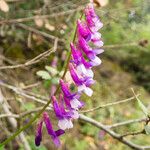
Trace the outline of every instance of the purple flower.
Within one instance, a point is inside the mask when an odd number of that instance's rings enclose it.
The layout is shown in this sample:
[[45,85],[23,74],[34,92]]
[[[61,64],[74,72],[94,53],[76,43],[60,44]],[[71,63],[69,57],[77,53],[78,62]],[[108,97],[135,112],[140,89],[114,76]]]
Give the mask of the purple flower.
[[78,37],[80,37],[80,36],[86,40],[88,42],[89,41],[93,42],[94,45],[100,47],[104,46],[103,45],[103,43],[101,39],[101,34],[98,32],[91,32],[89,28],[86,23],[87,22],[81,22],[79,19],[77,22],[77,29]]
[[88,77],[83,77],[81,76],[79,77],[73,65],[71,64],[69,64],[69,68],[71,76],[73,80],[78,87],[78,92],[82,92],[82,91],[89,96],[92,96],[93,92],[94,91],[90,88],[88,87],[95,82],[94,81],[92,78]]
[[84,103],[79,100],[80,95],[77,93],[72,94],[69,89],[69,87],[67,83],[65,83],[61,78],[60,83],[61,89],[63,93],[64,97],[64,101],[66,105],[69,109],[73,109],[77,110],[82,107],[83,107]]
[[88,5],[87,6],[85,10],[86,21],[89,28],[92,32],[97,32],[101,27],[102,29],[103,25],[100,20],[98,16],[96,14],[92,3],[91,3]]
[[102,40],[101,39],[101,34],[99,32],[96,32],[92,33],[92,35],[91,40],[95,46],[102,47],[104,44]]
[[48,115],[45,111],[43,114],[43,118],[47,129],[48,133],[51,137],[55,145],[58,147],[60,146],[60,141],[58,137],[66,132],[63,131],[65,130],[59,129],[56,131],[54,131],[50,120]]
[[73,44],[72,42],[70,45],[72,53],[72,58],[73,60],[72,61],[75,65],[76,63],[77,72],[81,75],[86,75],[90,77],[94,77],[92,76],[94,75],[92,69],[91,71],[91,66],[89,66],[89,65],[84,62],[86,62],[85,59],[82,54],[80,50],[76,49],[74,45]]
[[91,32],[88,27],[86,23],[87,22],[81,22],[81,20],[78,20],[77,23],[77,30],[78,36],[82,36],[86,41],[89,41],[91,38]]
[[100,65],[101,63],[101,61],[96,55],[100,54],[104,51],[101,49],[92,49],[85,40],[81,37],[78,38],[78,43],[79,47],[86,55],[95,65]]
[[37,125],[37,128],[35,138],[35,142],[36,146],[39,146],[42,140],[42,130],[43,120],[40,120]]
[[76,113],[77,112],[73,111],[69,110],[70,111],[65,110],[63,100],[62,102],[62,98],[60,98],[61,102],[60,105],[58,102],[55,96],[52,96],[53,105],[54,111],[56,115],[56,116],[58,119],[59,120],[58,123],[59,128],[64,130],[66,129],[73,128],[72,119],[77,119],[76,116],[75,112]]

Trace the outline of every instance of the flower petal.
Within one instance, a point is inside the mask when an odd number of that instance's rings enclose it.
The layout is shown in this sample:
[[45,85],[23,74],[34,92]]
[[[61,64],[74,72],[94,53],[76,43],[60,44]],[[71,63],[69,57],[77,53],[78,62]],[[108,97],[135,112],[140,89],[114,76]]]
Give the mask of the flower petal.
[[60,121],[59,119],[58,125],[60,129],[65,130],[71,128],[73,128],[73,125],[70,119],[61,119]]
[[38,146],[39,146],[42,140],[42,128],[43,120],[41,120],[37,125],[37,127],[35,139],[35,145]]

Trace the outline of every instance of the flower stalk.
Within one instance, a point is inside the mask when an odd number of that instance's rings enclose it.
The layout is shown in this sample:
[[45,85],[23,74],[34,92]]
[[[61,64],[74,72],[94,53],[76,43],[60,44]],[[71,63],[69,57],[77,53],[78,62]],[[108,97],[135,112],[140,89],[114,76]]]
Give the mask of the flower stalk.
[[[92,66],[97,66],[101,64],[101,61],[97,55],[102,53],[104,50],[100,48],[104,45],[101,39],[101,35],[98,31],[103,25],[99,18],[96,14],[92,2],[86,6],[84,13],[85,15],[85,21],[81,21],[82,16],[77,22],[77,24],[73,40],[74,41],[70,44],[71,50],[68,55],[64,72],[60,81],[60,86],[59,84],[54,94],[43,108],[37,115],[30,120],[28,124],[27,124],[2,143],[1,142],[0,147],[6,144],[17,136],[21,132],[26,129],[38,118],[43,114],[37,125],[37,128],[35,138],[35,143],[38,147],[40,145],[42,138],[42,126],[44,122],[46,127],[48,133],[57,147],[60,146],[59,136],[65,133],[65,130],[68,129],[73,128],[73,124],[72,121],[79,118],[78,110],[84,106],[85,104],[80,100],[80,96],[84,93],[88,96],[92,97],[93,91],[90,87],[95,81],[93,80],[94,74],[92,70]],[[51,102],[52,99],[53,110],[58,120],[58,129],[55,131],[52,126],[50,119],[47,112],[44,112]],[[70,89],[70,85],[64,80],[66,74],[69,67],[70,75],[75,86],[77,87],[77,91],[73,93]],[[56,96],[60,90],[59,99],[57,100]],[[75,44],[76,36],[77,34],[77,41]]]

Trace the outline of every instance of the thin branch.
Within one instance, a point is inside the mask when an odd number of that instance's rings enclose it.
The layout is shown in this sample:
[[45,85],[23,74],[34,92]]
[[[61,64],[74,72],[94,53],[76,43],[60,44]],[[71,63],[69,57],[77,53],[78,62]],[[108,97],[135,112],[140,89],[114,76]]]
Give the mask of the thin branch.
[[76,12],[77,11],[83,10],[84,8],[84,6],[80,6],[80,7],[70,10],[62,12],[50,14],[48,15],[34,16],[24,18],[14,19],[6,20],[8,19],[0,21],[0,24],[9,23],[24,22],[25,22],[36,19],[44,19],[53,17],[57,17],[72,13]]
[[148,118],[144,117],[145,118],[134,119],[125,121],[118,123],[113,124],[111,125],[107,125],[107,128],[114,128],[126,125],[134,123],[142,122],[146,122]]
[[6,88],[10,89],[16,93],[17,94],[25,97],[29,99],[31,99],[37,102],[44,104],[48,103],[47,102],[33,96],[26,94],[23,90],[10,85],[2,82],[0,82],[0,85]]
[[26,62],[22,64],[13,65],[7,66],[0,66],[0,70],[8,69],[23,68],[37,63],[44,59],[46,59],[44,58],[50,55],[50,54],[54,52],[54,48],[53,50],[51,49],[49,50],[48,50],[42,53],[31,60]]
[[130,141],[129,141],[125,138],[120,136],[122,135],[118,134],[111,130],[101,123],[95,120],[84,115],[80,114],[80,120],[85,121],[83,122],[89,123],[94,126],[105,131],[107,133],[112,137],[117,140],[133,149],[138,150],[145,150],[150,148],[150,146],[142,146],[135,144]]
[[[80,113],[86,113],[95,111],[103,108],[116,105],[128,102],[136,98],[135,97],[134,95],[133,97],[132,97],[122,100],[110,103],[98,106],[94,108],[86,110],[80,111]],[[137,96],[137,97],[141,94],[139,94],[135,96]]]
[[[43,108],[44,107],[39,107],[37,108],[36,108],[32,110],[27,111],[17,114],[2,114],[1,113],[0,118],[8,118],[6,117],[15,118],[22,119],[24,117],[33,113],[37,112]],[[48,107],[50,108],[45,109],[48,110],[52,110],[52,108]]]
[[121,136],[121,137],[132,136],[138,135],[141,134],[145,134],[145,130],[140,130],[142,131],[132,132],[126,133],[122,135]]
[[40,84],[41,86],[41,82],[37,82],[35,83],[23,86],[22,89],[24,90],[28,89],[39,86]]
[[55,40],[57,38],[59,42],[64,42],[64,40],[54,36],[42,31],[40,31],[36,29],[21,23],[17,23],[17,22],[13,24],[19,27],[29,31],[37,34],[47,38],[50,39]]

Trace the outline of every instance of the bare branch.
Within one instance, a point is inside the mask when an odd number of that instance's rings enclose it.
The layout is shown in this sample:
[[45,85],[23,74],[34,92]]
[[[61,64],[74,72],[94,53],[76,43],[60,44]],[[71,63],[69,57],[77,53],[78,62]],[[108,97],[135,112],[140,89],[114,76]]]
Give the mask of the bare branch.
[[[15,118],[22,119],[24,117],[33,113],[37,112],[43,108],[44,107],[39,107],[37,108],[36,108],[32,110],[26,111],[19,114],[2,114],[1,113],[0,118],[8,118],[6,117]],[[50,108],[45,109],[48,110],[52,110],[52,108],[48,107]]]
[[48,103],[45,101],[30,95],[26,94],[23,90],[10,85],[2,82],[0,82],[0,85],[6,88],[10,89],[15,92],[15,93],[25,97],[29,99],[31,99],[35,101],[40,103],[44,104]]
[[132,136],[138,135],[141,134],[145,134],[145,130],[140,130],[142,131],[132,132],[126,133],[122,135],[121,136],[121,137]]
[[107,125],[108,128],[114,128],[126,125],[139,122],[146,122],[148,118],[144,117],[145,118],[134,119],[125,121],[118,123],[113,124],[111,125]]
[[40,31],[36,29],[21,23],[14,23],[15,25],[19,27],[29,31],[37,34],[47,38],[50,39],[55,40],[57,38],[59,42],[64,42],[64,40],[54,36],[42,31]]
[[[136,98],[135,97],[134,95],[133,97],[132,97],[122,100],[110,103],[98,106],[94,108],[86,110],[80,111],[82,113],[86,113],[95,111],[99,109],[101,109],[107,107],[116,105],[128,102]],[[137,96],[141,95],[139,94],[137,95],[135,96]]]
[[31,21],[29,20],[40,19],[38,18],[44,19],[53,17],[57,17],[72,13],[76,12],[77,11],[83,10],[84,8],[84,6],[80,6],[80,7],[66,11],[57,13],[49,14],[50,15],[46,15],[36,16],[38,15],[29,17],[16,19],[4,20],[0,21],[0,24],[9,23],[24,22]]
[[49,50],[48,50],[42,53],[31,60],[26,62],[22,64],[13,65],[7,66],[0,66],[0,70],[8,69],[23,68],[37,63],[44,59],[46,59],[44,58],[50,55],[50,54],[54,52],[54,48],[53,50],[51,49]]
[[81,114],[80,115],[80,120],[85,121],[83,122],[89,123],[94,126],[105,131],[107,133],[112,137],[117,140],[133,149],[138,150],[142,150],[149,149],[150,147],[150,146],[142,146],[135,144],[130,141],[129,141],[125,138],[111,130],[101,123],[93,119],[88,117]]

